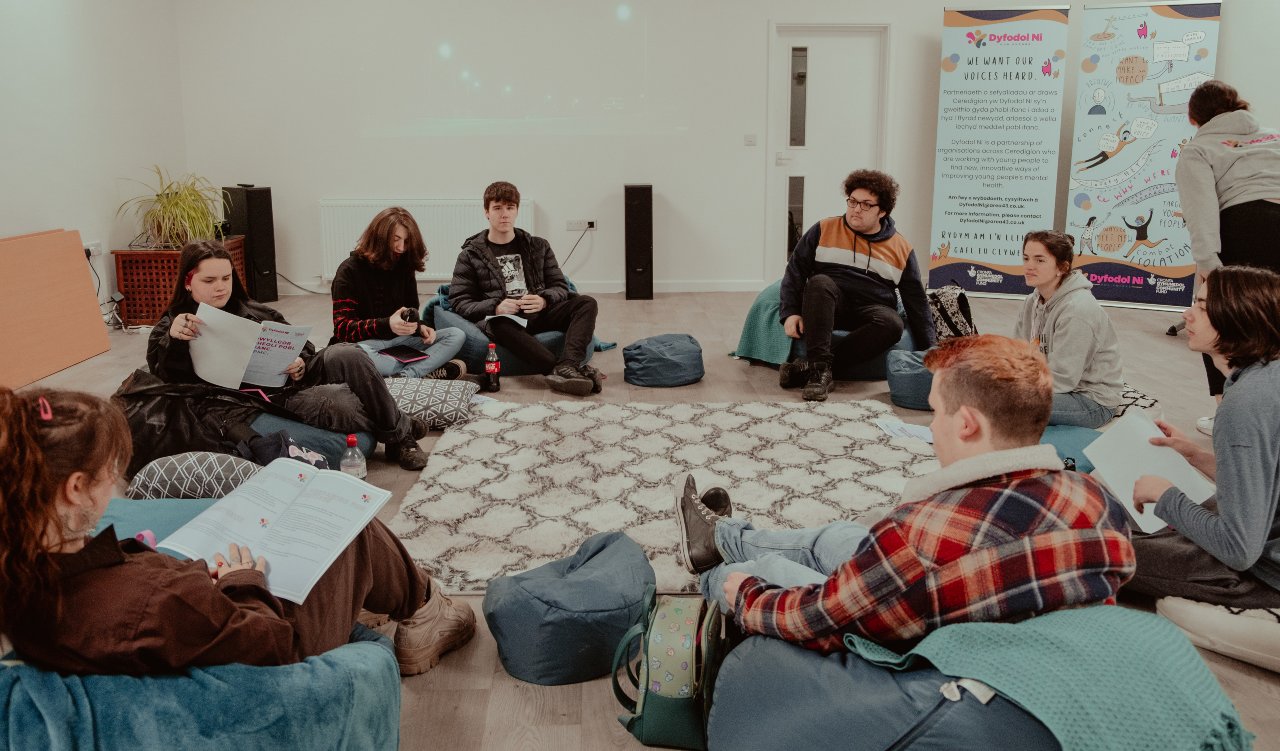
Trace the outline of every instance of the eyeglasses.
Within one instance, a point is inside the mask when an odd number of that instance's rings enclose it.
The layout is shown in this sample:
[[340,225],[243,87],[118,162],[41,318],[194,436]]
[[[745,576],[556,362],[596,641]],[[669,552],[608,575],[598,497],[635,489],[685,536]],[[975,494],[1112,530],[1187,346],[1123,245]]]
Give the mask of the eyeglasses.
[[865,211],[869,211],[879,206],[879,204],[866,201],[860,201],[850,197],[846,199],[846,204],[848,208],[852,209],[856,208]]

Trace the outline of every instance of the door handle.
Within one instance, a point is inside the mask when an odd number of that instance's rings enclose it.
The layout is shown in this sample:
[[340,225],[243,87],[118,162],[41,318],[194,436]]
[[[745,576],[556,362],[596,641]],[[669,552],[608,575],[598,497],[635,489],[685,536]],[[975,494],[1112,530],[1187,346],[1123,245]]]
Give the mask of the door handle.
[[790,164],[792,157],[784,152],[775,152],[775,166],[784,166]]

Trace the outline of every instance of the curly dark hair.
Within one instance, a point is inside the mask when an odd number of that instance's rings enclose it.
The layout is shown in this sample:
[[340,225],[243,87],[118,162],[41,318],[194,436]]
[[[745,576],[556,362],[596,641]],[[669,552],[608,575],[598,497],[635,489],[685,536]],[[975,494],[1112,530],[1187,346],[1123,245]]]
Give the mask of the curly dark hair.
[[844,192],[847,198],[855,189],[862,188],[875,194],[879,207],[887,215],[891,214],[896,202],[899,190],[899,186],[895,179],[886,173],[876,170],[861,169],[851,172],[845,179],[843,184]]

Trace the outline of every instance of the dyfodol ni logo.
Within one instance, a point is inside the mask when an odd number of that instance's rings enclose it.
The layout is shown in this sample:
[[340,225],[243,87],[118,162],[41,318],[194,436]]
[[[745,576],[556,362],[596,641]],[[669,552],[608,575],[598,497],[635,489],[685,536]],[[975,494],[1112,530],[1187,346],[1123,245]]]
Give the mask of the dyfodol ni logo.
[[980,48],[987,44],[1043,42],[1043,33],[997,33],[987,34],[981,30],[976,30],[965,34],[968,43]]

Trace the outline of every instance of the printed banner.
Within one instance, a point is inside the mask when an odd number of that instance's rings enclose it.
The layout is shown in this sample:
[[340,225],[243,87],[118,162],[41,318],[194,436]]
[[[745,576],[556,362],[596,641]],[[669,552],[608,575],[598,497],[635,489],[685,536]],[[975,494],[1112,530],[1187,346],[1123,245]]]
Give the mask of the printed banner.
[[1083,33],[1067,212],[1067,231],[1077,237],[1078,264],[1094,283],[1093,293],[1099,300],[1166,306],[1190,305],[1195,268],[1174,180],[1176,161],[1182,146],[1196,131],[1187,120],[1189,94],[1201,83],[1213,78],[1221,3],[1213,3],[1088,7],[1083,10]]
[[1031,9],[944,11],[936,164],[931,237],[930,287],[938,287],[953,281],[970,290],[1022,294],[1029,291],[1021,273],[1021,239],[1028,230],[1052,228],[1055,208],[1067,29],[1067,6],[1048,6]]

